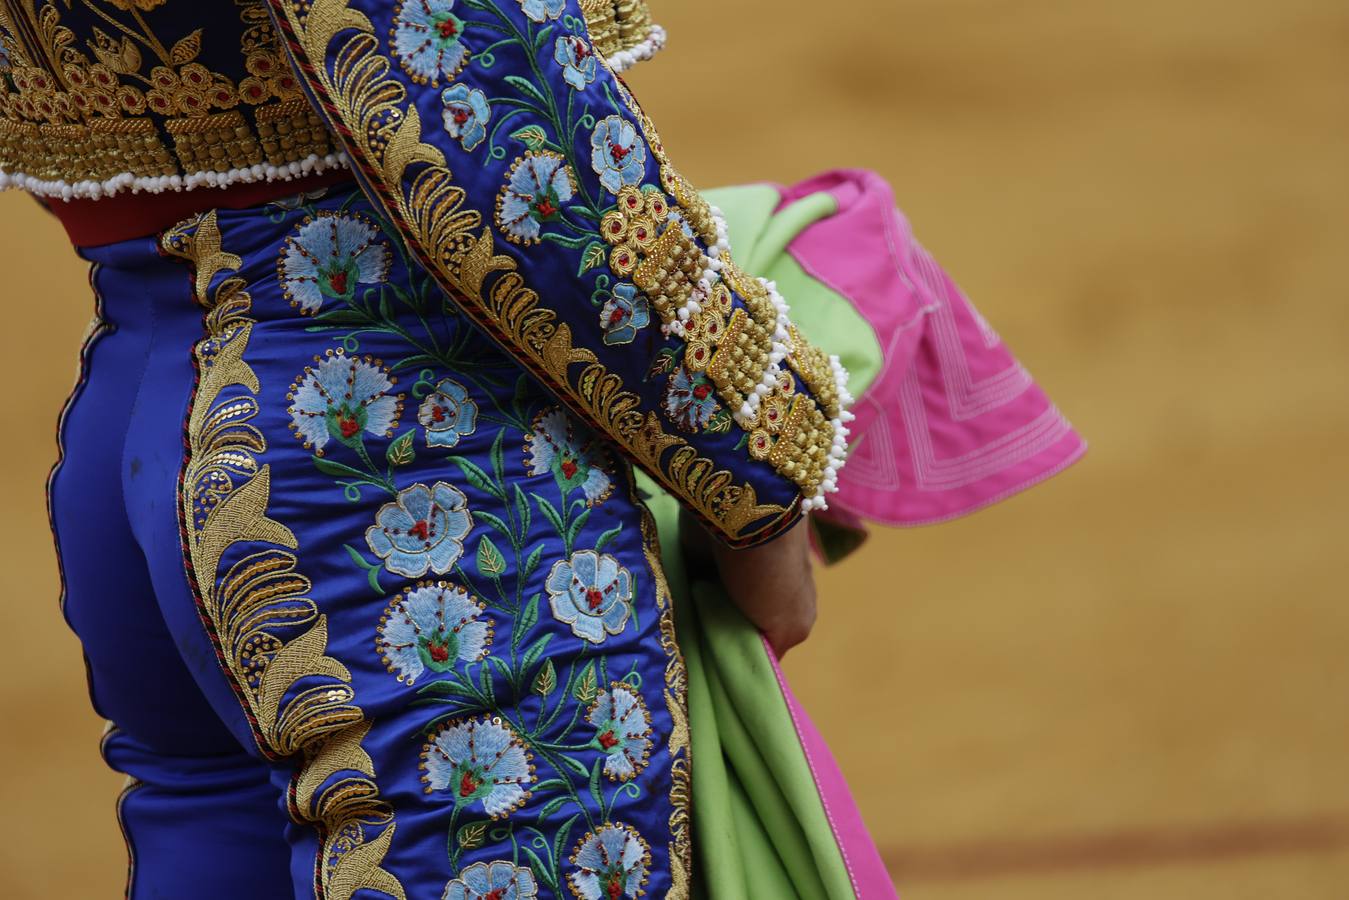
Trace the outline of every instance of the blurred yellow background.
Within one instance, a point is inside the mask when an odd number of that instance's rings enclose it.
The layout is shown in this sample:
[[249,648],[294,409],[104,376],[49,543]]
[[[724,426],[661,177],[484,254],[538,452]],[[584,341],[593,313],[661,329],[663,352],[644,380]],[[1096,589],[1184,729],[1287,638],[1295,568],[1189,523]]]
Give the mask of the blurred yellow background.
[[[652,0],[672,45],[631,77],[679,164],[697,184],[796,179],[830,166],[871,166],[888,177],[920,234],[1094,446],[1086,461],[1038,490],[966,520],[929,529],[877,534],[858,558],[822,575],[823,613],[816,637],[788,660],[794,683],[834,746],[906,900],[1137,898],[1327,900],[1349,896],[1349,606],[1346,599],[1349,408],[1349,10],[1343,0],[1137,0],[1126,4],[1087,0]],[[9,898],[118,896],[126,857],[112,809],[121,778],[103,768],[77,645],[61,619],[43,496],[57,411],[71,383],[78,339],[93,307],[84,272],[56,225],[22,194],[0,196],[0,267],[7,292],[0,350],[12,462],[1,469],[0,590],[11,640],[0,658],[0,754],[10,811],[0,826],[0,893]]]

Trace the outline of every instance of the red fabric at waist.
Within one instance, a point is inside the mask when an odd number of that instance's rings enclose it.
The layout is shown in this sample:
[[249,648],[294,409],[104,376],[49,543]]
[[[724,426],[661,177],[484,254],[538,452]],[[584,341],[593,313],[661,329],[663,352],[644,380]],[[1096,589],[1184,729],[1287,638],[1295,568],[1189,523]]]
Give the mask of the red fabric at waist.
[[242,209],[293,195],[352,180],[353,176],[344,168],[290,180],[234,184],[220,188],[203,187],[188,191],[168,191],[160,193],[125,193],[95,200],[85,199],[64,200],[39,198],[40,202],[62,222],[73,245],[83,247],[102,245],[157,233],[194,214],[215,208]]

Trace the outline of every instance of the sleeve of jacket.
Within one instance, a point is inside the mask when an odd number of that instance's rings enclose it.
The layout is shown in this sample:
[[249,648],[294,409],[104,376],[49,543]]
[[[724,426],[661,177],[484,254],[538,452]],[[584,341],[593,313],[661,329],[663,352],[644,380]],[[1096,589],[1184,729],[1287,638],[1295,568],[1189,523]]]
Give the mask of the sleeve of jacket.
[[846,450],[847,378],[837,361],[805,343],[790,323],[787,306],[772,284],[746,275],[732,262],[721,218],[673,168],[648,117],[597,50],[577,0],[268,0],[298,73],[335,131],[367,193],[383,208],[409,248],[468,316],[556,394],[574,413],[603,433],[732,546],[745,546],[771,539],[809,509],[822,507]]

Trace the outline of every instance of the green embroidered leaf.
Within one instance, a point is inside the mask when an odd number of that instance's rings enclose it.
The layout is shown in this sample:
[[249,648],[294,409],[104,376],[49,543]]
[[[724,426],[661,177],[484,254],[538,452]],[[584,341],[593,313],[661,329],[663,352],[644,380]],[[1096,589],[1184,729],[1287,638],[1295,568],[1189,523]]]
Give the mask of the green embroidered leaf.
[[553,799],[549,801],[540,808],[539,815],[539,820],[542,821],[558,811],[566,802],[568,798],[564,796]]
[[557,880],[536,852],[526,846],[520,846],[521,851],[528,857],[531,869],[536,877],[550,888],[555,894],[559,888]]
[[559,536],[564,536],[566,530],[561,515],[555,507],[545,498],[536,493],[530,492],[538,505],[540,510],[549,521]]
[[504,482],[504,462],[503,458],[502,445],[505,433],[505,428],[500,429],[491,449],[491,458],[495,476],[498,483]]
[[712,433],[729,433],[733,420],[731,414],[723,407],[717,410],[712,416],[705,427],[705,431]]
[[490,667],[486,666],[482,666],[479,670],[479,676],[480,688],[482,692],[487,698],[490,703],[495,704],[495,693],[490,674]]
[[549,778],[541,780],[534,784],[531,790],[535,795],[544,795],[551,791],[566,791],[569,782],[559,778]]
[[602,551],[607,544],[621,533],[622,529],[621,524],[601,534],[597,541],[594,548],[597,552]]
[[518,682],[511,670],[511,668],[505,660],[495,655],[489,655],[486,661],[499,671],[504,679],[513,684],[517,684]]
[[316,455],[312,457],[315,467],[324,474],[337,477],[358,479],[362,481],[368,481],[369,475],[344,464]]
[[577,275],[583,275],[588,271],[602,266],[606,263],[608,256],[606,245],[598,241],[593,241],[584,249]]
[[368,582],[378,597],[385,593],[377,577],[382,569],[381,565],[368,563],[359,551],[349,545],[342,545],[354,563],[366,572]]
[[603,755],[595,760],[590,773],[589,784],[589,789],[592,797],[600,809],[604,809],[604,803],[602,794],[600,790],[600,775],[604,759]]
[[517,483],[513,485],[517,516],[519,520],[520,532],[522,536],[527,535],[530,527],[531,521],[530,507],[523,491]]
[[439,680],[431,682],[419,689],[418,693],[427,695],[432,694],[448,694],[457,696],[470,697],[475,696],[472,690],[456,681]]
[[415,434],[415,429],[409,429],[391,443],[386,452],[387,459],[392,466],[399,467],[411,464],[415,458],[415,452],[413,442]]
[[522,661],[522,667],[526,672],[536,663],[554,637],[553,633],[548,633],[536,641],[525,651]]
[[544,544],[539,544],[529,555],[526,560],[522,572],[522,578],[528,578],[535,570],[539,564],[544,547]]
[[494,513],[487,512],[483,510],[474,510],[473,516],[484,521],[500,533],[509,540],[511,540],[512,535],[508,524]]
[[568,755],[563,754],[559,754],[559,758],[578,775],[584,778],[589,776],[589,770],[585,764]]
[[[573,692],[576,699],[584,705],[589,705],[595,701],[598,693],[598,686],[593,662],[586,665],[581,677],[576,684]],[[581,774],[589,774],[583,770]]]
[[471,850],[482,846],[486,838],[488,823],[484,822],[467,823],[459,829],[457,838],[460,847],[466,850]]
[[550,696],[557,687],[556,671],[551,659],[547,659],[533,682],[533,689],[535,693],[544,698]]
[[477,567],[482,574],[495,578],[503,574],[506,568],[506,561],[500,551],[485,533],[478,545],[477,556]]
[[506,497],[501,488],[489,478],[487,474],[476,464],[464,457],[455,455],[448,458],[450,462],[456,465],[460,468],[468,482],[475,487],[488,493],[500,500],[505,501]]
[[656,355],[648,373],[648,379],[654,377],[671,373],[679,366],[679,352],[673,348],[663,348]]
[[560,861],[564,859],[567,845],[571,842],[571,833],[576,822],[582,816],[578,813],[567,820],[555,835],[553,843],[553,858]]
[[516,646],[537,622],[540,595],[536,593],[525,605],[515,622],[512,635],[512,644]]
[[572,522],[567,532],[566,539],[568,546],[573,545],[584,524],[588,521],[591,511],[588,507],[578,515]]
[[[547,143],[547,134],[540,125],[529,125],[512,133],[511,137],[523,143],[529,150],[537,152],[545,147]],[[534,85],[528,85],[532,89]]]

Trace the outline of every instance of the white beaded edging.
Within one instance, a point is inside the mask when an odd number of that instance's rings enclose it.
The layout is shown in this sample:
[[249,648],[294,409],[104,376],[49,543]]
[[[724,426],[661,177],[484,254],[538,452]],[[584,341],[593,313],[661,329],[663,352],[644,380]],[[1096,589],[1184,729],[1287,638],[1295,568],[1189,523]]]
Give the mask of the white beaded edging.
[[667,37],[666,32],[660,25],[653,24],[647,36],[644,40],[630,48],[618,51],[605,57],[607,63],[614,72],[621,73],[626,71],[638,63],[650,59],[665,46]]
[[63,180],[46,180],[20,173],[0,172],[0,190],[15,188],[40,196],[65,200],[80,199],[98,199],[124,193],[162,193],[168,191],[187,191],[204,187],[223,188],[233,184],[284,181],[350,166],[346,153],[339,152],[322,156],[314,155],[282,165],[262,164],[220,172],[206,171],[184,175],[144,176],[122,173],[103,181],[84,180],[71,183]]

